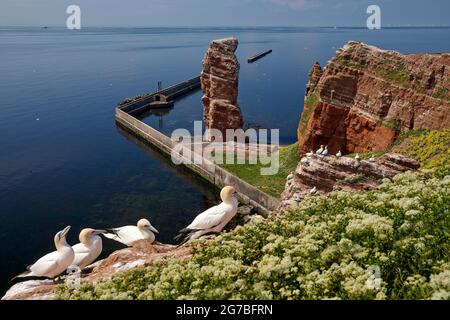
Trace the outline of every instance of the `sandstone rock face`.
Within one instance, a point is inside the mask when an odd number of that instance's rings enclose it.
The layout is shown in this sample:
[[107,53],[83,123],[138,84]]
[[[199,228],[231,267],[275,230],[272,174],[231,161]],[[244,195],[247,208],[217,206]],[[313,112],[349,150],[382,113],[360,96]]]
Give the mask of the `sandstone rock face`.
[[[188,246],[177,247],[170,245],[158,245],[152,244],[145,240],[137,242],[131,247],[121,250],[115,252],[105,259],[97,262],[85,269],[86,274],[83,274],[82,281],[95,283],[101,280],[105,280],[120,272],[149,265],[153,265],[160,264],[166,257],[176,257],[180,259],[189,259],[191,255],[190,250]],[[18,283],[11,287],[1,300],[50,300],[55,299],[54,289],[55,285],[52,280],[31,280]]]
[[330,152],[335,153],[339,150],[345,153],[382,150],[391,145],[402,131],[414,129],[441,129],[450,127],[450,54],[421,54],[403,55],[397,52],[383,50],[357,42],[350,42],[338,51],[335,57],[329,62],[323,71],[317,62],[311,70],[306,93],[304,110],[298,131],[299,150],[301,154],[317,149],[322,145],[328,145]]
[[203,69],[201,75],[201,86],[204,93],[202,100],[204,108],[204,118],[206,129],[217,129],[221,131],[225,138],[226,129],[239,129],[243,127],[243,119],[240,108],[237,104],[239,76],[239,72],[240,66],[235,54],[238,44],[237,38],[228,38],[224,39],[211,41],[209,48],[206,53],[203,62]]
[[303,159],[294,173],[288,177],[285,190],[282,195],[282,209],[299,203],[306,198],[312,196],[310,192],[315,186],[320,194],[326,194],[334,190],[344,189],[353,190],[370,190],[377,187],[381,179],[386,178],[391,179],[398,174],[409,171],[415,171],[420,167],[419,163],[415,160],[394,154],[385,154],[374,162],[364,160],[360,161],[347,157],[338,158],[334,156],[325,157],[316,155],[311,156]]

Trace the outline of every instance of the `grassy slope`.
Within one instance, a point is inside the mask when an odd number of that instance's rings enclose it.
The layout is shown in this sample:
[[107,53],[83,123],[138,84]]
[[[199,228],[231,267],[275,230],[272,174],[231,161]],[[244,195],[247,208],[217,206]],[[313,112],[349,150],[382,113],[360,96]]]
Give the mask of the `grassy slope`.
[[279,172],[273,176],[263,176],[260,174],[261,164],[244,164],[246,165],[238,164],[231,165],[225,164],[222,167],[270,195],[278,198],[284,190],[287,176],[294,171],[297,166],[300,159],[299,158],[297,153],[298,145],[294,144],[286,147],[281,147],[279,152],[280,166]]

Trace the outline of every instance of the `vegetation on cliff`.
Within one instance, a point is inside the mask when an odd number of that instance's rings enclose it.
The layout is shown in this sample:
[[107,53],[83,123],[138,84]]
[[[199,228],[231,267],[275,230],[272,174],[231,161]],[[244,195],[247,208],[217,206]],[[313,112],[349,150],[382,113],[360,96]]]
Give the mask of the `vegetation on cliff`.
[[[450,299],[450,169],[449,162],[450,130],[436,131],[411,131],[401,136],[392,150],[418,159],[424,168],[433,169],[417,173],[406,173],[395,177],[393,181],[385,180],[377,190],[366,192],[337,191],[325,196],[313,197],[290,209],[282,215],[273,215],[266,219],[255,217],[249,224],[207,241],[198,241],[192,244],[193,256],[189,261],[170,259],[160,265],[137,269],[118,274],[108,281],[101,282],[95,285],[87,283],[74,292],[62,286],[57,293],[61,299],[83,299]],[[280,151],[283,178],[298,163],[295,144]],[[372,270],[380,270],[380,279],[372,278]],[[270,180],[257,182],[270,186]],[[246,176],[260,176],[253,171]]]
[[267,166],[260,163],[256,164],[224,164],[220,166],[247,182],[253,185],[262,191],[274,197],[278,198],[284,190],[287,176],[294,171],[297,166],[300,159],[297,152],[298,148],[298,144],[293,144],[285,147],[281,147],[279,151],[279,171],[276,175],[270,176],[262,176],[260,173],[261,168]]
[[[385,180],[378,190],[367,192],[334,192],[326,197],[313,197],[280,216],[272,216],[268,219],[256,217],[247,225],[208,241],[200,241],[193,244],[193,258],[186,262],[170,260],[163,265],[129,271],[115,276],[112,280],[95,284],[85,284],[77,291],[61,289],[59,293],[60,298],[83,299],[328,299],[450,299],[450,293],[450,202],[450,176],[438,179],[431,172],[418,174],[408,173],[397,176],[393,182]],[[380,269],[380,279],[373,279],[370,270]]]

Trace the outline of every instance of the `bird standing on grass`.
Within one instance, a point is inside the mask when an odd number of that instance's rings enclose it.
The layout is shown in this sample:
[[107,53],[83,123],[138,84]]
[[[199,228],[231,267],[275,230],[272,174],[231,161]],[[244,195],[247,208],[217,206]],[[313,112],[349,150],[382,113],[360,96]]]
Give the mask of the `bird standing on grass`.
[[65,272],[72,263],[75,257],[73,248],[66,242],[66,237],[71,227],[69,226],[55,234],[54,240],[56,251],[49,253],[38,260],[32,265],[27,268],[27,271],[13,278],[38,277],[43,277],[53,279]]
[[234,188],[230,186],[226,186],[221,190],[220,196],[223,202],[218,205],[213,207],[198,215],[190,225],[186,228],[181,230],[179,235],[174,239],[177,240],[184,237],[182,244],[186,243],[187,241],[197,239],[204,235],[211,233],[220,233],[223,229],[232,219],[236,215],[238,208],[238,201],[236,197],[236,193]]
[[81,269],[83,269],[94,262],[102,252],[102,240],[99,235],[108,232],[105,230],[96,230],[87,228],[89,229],[84,229],[80,232],[79,237],[80,243],[73,246],[73,249],[75,254],[75,258],[72,264],[73,265],[77,266]]
[[155,233],[159,233],[157,229],[155,229],[147,219],[142,219],[138,221],[137,226],[127,226],[116,228],[110,229],[106,229],[107,233],[103,235],[108,238],[122,243],[130,247],[134,242],[141,240],[147,240],[152,243],[155,241]]

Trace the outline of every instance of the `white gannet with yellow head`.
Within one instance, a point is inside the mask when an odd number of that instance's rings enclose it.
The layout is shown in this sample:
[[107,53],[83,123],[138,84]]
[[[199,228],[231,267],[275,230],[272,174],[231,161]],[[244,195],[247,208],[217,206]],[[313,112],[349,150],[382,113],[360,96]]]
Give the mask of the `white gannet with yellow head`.
[[82,269],[91,264],[98,258],[102,251],[102,240],[99,234],[104,234],[107,232],[104,230],[96,230],[87,228],[80,231],[79,238],[80,242],[72,247],[74,251],[75,257],[72,265],[77,266]]
[[157,229],[152,226],[150,222],[146,219],[142,219],[138,221],[137,226],[127,226],[111,229],[107,229],[104,235],[106,237],[122,243],[130,247],[134,242],[141,240],[147,240],[152,243],[155,241],[155,233],[159,233]]
[[236,197],[236,193],[234,188],[230,186],[226,186],[221,190],[220,196],[223,202],[218,205],[213,207],[198,215],[188,227],[180,231],[180,234],[174,239],[185,237],[182,243],[199,238],[204,235],[211,233],[220,233],[223,229],[237,213],[239,203]]
[[70,245],[66,242],[66,237],[71,227],[69,226],[64,229],[60,231],[55,235],[54,240],[56,251],[50,253],[44,256],[37,261],[32,265],[27,268],[27,271],[17,276],[16,278],[31,277],[44,277],[52,279],[60,275],[66,271],[68,267],[72,264],[75,256],[74,251]]

